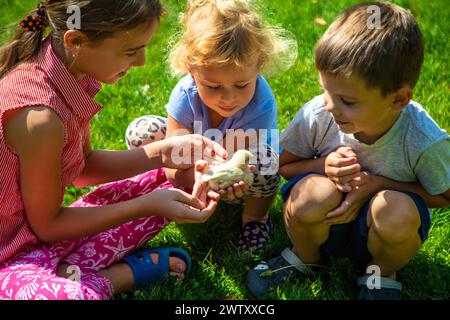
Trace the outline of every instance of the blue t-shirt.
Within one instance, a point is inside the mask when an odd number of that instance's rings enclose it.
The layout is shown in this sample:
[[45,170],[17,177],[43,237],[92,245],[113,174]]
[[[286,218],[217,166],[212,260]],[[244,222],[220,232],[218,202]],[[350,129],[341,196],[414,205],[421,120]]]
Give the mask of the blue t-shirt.
[[277,107],[275,98],[266,80],[260,74],[257,78],[255,93],[248,105],[240,110],[232,116],[224,119],[220,125],[216,128],[211,128],[209,110],[200,98],[196,85],[191,75],[189,74],[180,80],[172,92],[169,102],[166,106],[169,116],[173,118],[185,126],[192,129],[194,133],[201,134],[216,141],[221,141],[228,129],[241,129],[245,131],[249,129],[259,130],[263,129],[267,129],[267,143],[278,142],[278,134],[275,140],[274,135],[278,133],[277,116]]

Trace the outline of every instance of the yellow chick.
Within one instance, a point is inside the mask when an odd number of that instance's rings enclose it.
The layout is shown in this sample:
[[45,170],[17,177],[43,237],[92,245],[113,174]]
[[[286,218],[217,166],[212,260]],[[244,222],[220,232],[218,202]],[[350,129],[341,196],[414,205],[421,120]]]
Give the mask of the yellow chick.
[[235,152],[231,159],[226,163],[214,166],[210,166],[208,172],[202,174],[202,180],[208,183],[211,188],[216,191],[222,189],[224,189],[240,181],[244,181],[250,187],[253,182],[253,173],[249,170],[248,166],[251,160],[254,156],[252,153],[243,149]]

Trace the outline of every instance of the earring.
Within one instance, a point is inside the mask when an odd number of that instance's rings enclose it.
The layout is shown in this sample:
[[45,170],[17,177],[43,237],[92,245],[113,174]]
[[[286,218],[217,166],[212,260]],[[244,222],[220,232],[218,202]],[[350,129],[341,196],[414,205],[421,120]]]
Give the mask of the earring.
[[78,56],[79,52],[79,47],[77,47],[78,49],[75,53],[72,53],[72,58],[75,60]]
[[79,51],[81,48],[80,44],[78,43],[75,44],[75,49],[76,49],[75,53],[72,53],[72,58],[74,58],[74,59],[78,56],[79,52]]

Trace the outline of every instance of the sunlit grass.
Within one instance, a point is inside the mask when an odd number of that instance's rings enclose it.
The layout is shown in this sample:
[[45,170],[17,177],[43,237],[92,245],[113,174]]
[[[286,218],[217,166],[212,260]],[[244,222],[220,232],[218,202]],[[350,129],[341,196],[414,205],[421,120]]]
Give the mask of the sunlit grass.
[[[282,220],[282,204],[279,196],[271,211],[275,222],[276,238],[261,256],[239,256],[235,250],[240,227],[238,207],[222,206],[213,218],[204,225],[170,225],[148,244],[152,246],[179,246],[189,249],[193,259],[192,275],[184,281],[169,279],[149,292],[136,291],[126,295],[117,296],[116,299],[251,299],[245,285],[245,272],[263,258],[268,259],[280,253],[289,243]],[[147,51],[147,63],[145,67],[133,70],[127,76],[115,85],[105,86],[95,99],[106,107],[91,121],[93,148],[106,149],[125,149],[124,134],[127,125],[135,118],[145,114],[165,115],[165,105],[177,80],[169,75],[166,59],[169,39],[179,30],[177,17],[184,5],[184,1],[170,0],[163,1],[168,12]],[[262,2],[262,7],[268,19],[292,32],[297,38],[299,45],[299,58],[293,68],[281,75],[268,79],[279,104],[279,129],[284,129],[304,103],[320,92],[317,74],[314,68],[313,51],[315,43],[338,13],[356,1],[351,0],[337,1],[270,0]],[[450,46],[448,41],[449,27],[449,11],[446,1],[404,0],[395,2],[412,11],[417,17],[425,39],[425,60],[420,80],[415,90],[414,99],[422,104],[441,127],[448,131],[450,127],[449,104],[449,56]],[[405,286],[404,297],[408,299],[450,299],[450,209],[434,210],[430,235],[420,252],[399,274]],[[302,282],[283,285],[267,298],[276,299],[351,299],[355,296],[356,273],[352,265],[346,260],[338,260],[322,270],[312,279]],[[35,6],[35,0],[8,0],[0,2],[0,26],[5,26],[21,19]],[[89,190],[70,187],[65,199],[66,205],[74,201]],[[12,33],[4,28],[0,34],[0,41],[5,41]],[[324,26],[313,23],[318,16],[328,23]]]

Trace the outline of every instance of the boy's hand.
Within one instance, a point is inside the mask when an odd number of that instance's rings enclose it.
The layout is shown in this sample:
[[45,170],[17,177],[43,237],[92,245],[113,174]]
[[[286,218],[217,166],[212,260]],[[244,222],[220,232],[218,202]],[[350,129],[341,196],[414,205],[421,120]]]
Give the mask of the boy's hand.
[[361,176],[361,166],[357,163],[357,159],[356,155],[350,147],[340,147],[335,151],[331,153],[326,157],[325,164],[325,173],[330,180],[334,182],[339,190],[343,192],[350,192],[355,187],[361,185],[363,182]]
[[354,187],[351,191],[346,194],[344,199],[338,207],[327,214],[325,221],[325,223],[330,225],[347,223],[353,221],[358,215],[361,209],[367,201],[373,197],[374,193],[376,193],[375,183],[371,182],[377,177],[372,175],[367,172],[362,172],[360,176],[364,182],[360,185]]

